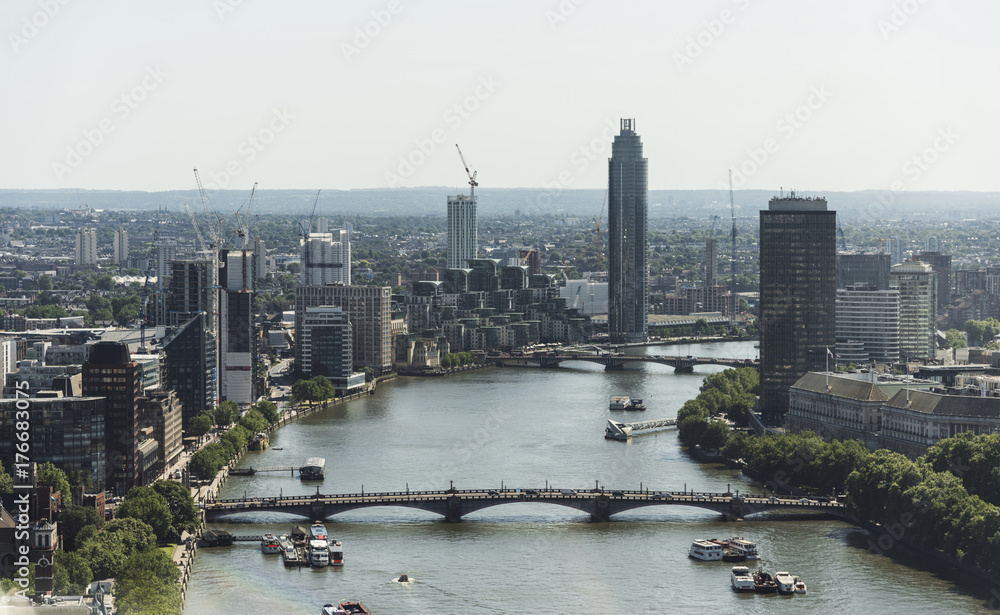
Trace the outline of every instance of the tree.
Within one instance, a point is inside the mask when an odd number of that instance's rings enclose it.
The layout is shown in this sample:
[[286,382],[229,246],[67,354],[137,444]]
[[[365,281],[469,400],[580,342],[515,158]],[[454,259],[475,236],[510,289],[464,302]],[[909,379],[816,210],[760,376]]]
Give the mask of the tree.
[[164,542],[170,537],[173,520],[168,504],[165,498],[152,488],[138,486],[130,489],[121,505],[115,511],[116,519],[132,518],[142,521],[150,526],[159,542]]
[[80,532],[85,526],[92,526],[96,529],[103,527],[104,521],[97,513],[94,507],[69,505],[61,508],[58,517],[59,527],[63,536],[64,548],[68,551],[76,551],[83,543],[77,539]]
[[203,436],[209,432],[215,424],[212,416],[206,413],[202,413],[192,419],[188,431],[188,435],[196,437],[200,437]]
[[221,447],[218,443],[214,443],[196,452],[191,458],[189,464],[189,468],[192,473],[200,479],[205,480],[210,480],[221,470],[228,458],[223,455]]
[[127,303],[120,308],[114,315],[114,319],[119,325],[124,326],[128,323],[135,321],[138,317],[139,309],[137,303]]
[[248,430],[252,435],[266,430],[269,425],[268,421],[263,417],[259,411],[252,409],[239,419],[239,425]]
[[329,399],[335,396],[336,391],[334,385],[324,376],[320,375],[313,378],[313,379],[316,384],[317,397],[316,401],[321,401]]
[[48,486],[52,487],[54,492],[60,492],[63,501],[69,502],[71,496],[69,483],[65,473],[50,462],[43,462],[37,466],[36,474],[37,484],[41,486]]
[[185,532],[194,533],[200,524],[200,514],[189,489],[174,481],[159,480],[152,485],[152,489],[164,499],[171,514],[173,534],[178,538]]
[[114,281],[110,275],[102,275],[96,279],[95,283],[95,287],[99,290],[106,291],[110,291],[114,289]]
[[268,423],[272,425],[277,422],[280,418],[275,404],[268,400],[262,400],[253,406]]
[[2,462],[0,462],[0,494],[6,494],[13,493],[13,479],[11,475],[6,472]]
[[93,578],[93,573],[87,560],[79,554],[65,551],[57,550],[55,554],[53,568],[53,588],[55,593],[66,595],[84,595]]
[[156,545],[156,538],[151,526],[137,519],[131,518],[113,519],[107,523],[103,531],[87,541],[79,551],[89,564],[96,578],[101,579],[111,577],[119,578],[125,571],[126,562],[132,554],[152,550]]
[[295,403],[311,402],[319,397],[318,387],[315,381],[311,379],[302,379],[294,382],[291,388],[292,398]]
[[966,346],[965,334],[957,329],[950,329],[945,332],[947,346],[951,348],[955,349],[967,347]]
[[232,424],[239,416],[239,408],[235,401],[228,400],[219,403],[213,411],[214,416],[217,424],[221,427]]
[[365,375],[366,383],[370,383],[375,379],[375,375],[374,370],[370,367],[366,366],[361,368],[361,370]]

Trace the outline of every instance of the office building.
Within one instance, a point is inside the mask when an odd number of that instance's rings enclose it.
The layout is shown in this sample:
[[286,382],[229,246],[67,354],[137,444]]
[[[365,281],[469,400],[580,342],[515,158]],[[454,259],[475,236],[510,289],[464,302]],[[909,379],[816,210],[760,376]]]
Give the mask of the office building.
[[789,197],[771,198],[768,209],[760,211],[760,407],[766,421],[780,423],[789,406],[789,388],[805,373],[824,369],[828,353],[835,347],[836,211],[828,210],[825,198],[798,198],[793,192]]
[[931,265],[916,260],[893,266],[890,275],[890,287],[899,292],[900,307],[899,328],[901,358],[905,360],[925,360],[935,358],[936,338],[937,279]]
[[303,362],[300,369],[307,377],[324,376],[339,389],[349,390],[361,387],[365,382],[365,374],[353,372],[352,327],[347,314],[339,307],[328,306],[308,307],[303,322],[302,338],[297,341],[302,347]]
[[300,282],[304,285],[322,285],[339,283],[345,285],[351,285],[351,249],[349,232],[345,230],[339,230],[334,232],[311,233],[301,242],[301,267]]
[[885,251],[890,254],[891,264],[894,265],[902,263],[905,257],[904,250],[904,244],[902,240],[896,237],[893,237],[886,239]]
[[176,392],[182,411],[182,429],[188,429],[192,419],[204,411],[214,408],[217,404],[217,357],[216,338],[207,328],[208,318],[206,313],[202,312],[194,315],[187,321],[169,331],[163,342],[165,388]]
[[642,342],[647,338],[647,299],[648,265],[647,225],[648,215],[647,192],[647,161],[642,154],[642,144],[633,119],[621,119],[620,134],[615,137],[609,162],[608,206],[608,225],[609,333],[611,342]]
[[219,395],[221,401],[234,401],[243,407],[256,402],[257,376],[258,327],[254,316],[254,290],[256,278],[254,254],[249,250],[222,250],[219,254],[219,277],[221,288],[219,295]]
[[75,265],[97,265],[97,237],[95,229],[81,229],[76,233],[75,254]]
[[120,266],[128,259],[129,253],[129,234],[125,229],[120,227],[115,231],[113,241],[113,253],[114,263]]
[[841,289],[854,285],[861,284],[869,285],[878,290],[889,290],[889,273],[891,265],[891,256],[885,253],[869,254],[855,254],[839,253],[836,257],[836,288]]
[[844,365],[853,364],[857,366],[872,363],[888,364],[899,360],[899,292],[895,290],[880,290],[870,285],[858,284],[837,290],[836,305],[836,345],[837,363]]
[[141,372],[137,363],[132,361],[127,344],[116,342],[97,342],[91,351],[88,362],[83,364],[83,396],[88,397],[106,397],[105,442],[105,451],[107,466],[106,486],[115,494],[124,495],[131,487],[141,485],[139,458],[139,398],[142,394]]
[[477,258],[478,254],[477,205],[477,197],[461,195],[448,196],[447,203],[447,267],[451,269],[462,269],[468,267],[467,260]]
[[204,312],[208,317],[208,331],[217,331],[218,297],[217,269],[214,260],[209,258],[179,259],[170,262],[171,273],[162,306],[163,312],[157,320],[158,324],[173,327],[181,325],[195,315]]
[[916,255],[913,260],[924,262],[930,265],[935,273],[937,281],[937,313],[945,312],[951,304],[951,285],[952,257],[937,251],[925,251]]
[[183,446],[182,419],[182,406],[174,390],[147,391],[143,397],[139,398],[140,414],[140,428],[147,429],[152,429],[152,437],[156,441],[159,452],[152,472],[153,476],[161,475],[165,469],[174,463],[180,456]]
[[[377,376],[391,371],[393,364],[391,325],[391,287],[326,285],[328,286],[297,286],[295,290],[295,336],[297,341],[302,334],[307,307],[332,306],[341,308],[347,315],[352,327],[352,345],[354,370],[369,366]],[[297,366],[303,365],[302,346],[296,343],[295,360]]]

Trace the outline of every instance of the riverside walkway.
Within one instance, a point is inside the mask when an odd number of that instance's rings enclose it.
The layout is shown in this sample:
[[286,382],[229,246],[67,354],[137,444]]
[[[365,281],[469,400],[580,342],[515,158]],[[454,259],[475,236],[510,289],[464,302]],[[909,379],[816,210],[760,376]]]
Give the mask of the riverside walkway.
[[843,518],[848,518],[844,503],[750,495],[734,496],[730,493],[658,492],[649,491],[548,489],[505,489],[500,490],[488,489],[341,494],[331,495],[307,495],[220,500],[204,505],[205,520],[211,522],[236,522],[248,513],[286,513],[311,520],[319,521],[340,513],[358,509],[389,506],[414,508],[438,514],[447,522],[459,522],[465,515],[494,506],[530,502],[562,505],[589,514],[594,521],[609,521],[611,516],[621,512],[648,506],[689,506],[715,511],[730,520],[742,519],[750,515],[780,510],[789,510],[807,513],[824,513]]

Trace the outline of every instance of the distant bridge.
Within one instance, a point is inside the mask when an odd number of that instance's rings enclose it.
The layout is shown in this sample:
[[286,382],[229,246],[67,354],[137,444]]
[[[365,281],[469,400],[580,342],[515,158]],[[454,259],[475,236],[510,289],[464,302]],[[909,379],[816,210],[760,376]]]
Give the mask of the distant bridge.
[[205,504],[204,511],[207,522],[229,522],[244,513],[275,512],[286,513],[312,520],[324,520],[331,516],[352,510],[376,507],[408,507],[439,514],[448,522],[458,522],[467,514],[498,505],[529,502],[561,505],[589,514],[593,521],[609,521],[611,516],[621,512],[648,506],[683,506],[700,508],[718,512],[729,520],[741,519],[750,515],[779,510],[825,513],[848,519],[844,503],[835,502],[804,501],[748,494],[736,497],[729,493],[664,492],[608,490],[507,489],[500,490],[468,490],[420,491],[299,496],[220,500]]
[[586,361],[603,365],[607,371],[623,369],[627,366],[642,363],[656,363],[671,366],[677,373],[692,372],[696,365],[721,365],[732,368],[745,367],[758,367],[760,361],[753,359],[742,359],[710,357],[654,355],[631,355],[615,353],[598,353],[594,354],[571,351],[553,351],[527,354],[500,354],[487,356],[485,361],[500,366],[514,366],[532,364],[542,367],[557,367],[567,361]]

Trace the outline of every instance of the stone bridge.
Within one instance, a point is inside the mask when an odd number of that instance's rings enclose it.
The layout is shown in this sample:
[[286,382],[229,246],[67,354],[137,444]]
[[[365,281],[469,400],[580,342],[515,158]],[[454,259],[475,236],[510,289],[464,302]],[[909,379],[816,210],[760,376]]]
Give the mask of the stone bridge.
[[721,365],[732,368],[745,367],[759,367],[759,361],[754,359],[741,359],[710,357],[655,355],[632,355],[613,353],[600,353],[596,354],[576,352],[553,351],[519,355],[515,354],[507,354],[489,355],[485,358],[486,362],[501,366],[520,366],[532,364],[542,367],[557,367],[567,361],[586,361],[603,365],[607,371],[620,370],[628,366],[643,363],[656,363],[671,366],[677,372],[692,372],[696,365]]
[[390,506],[415,508],[441,515],[446,522],[459,522],[465,515],[494,506],[526,502],[555,504],[575,509],[590,515],[593,521],[609,521],[614,514],[647,506],[684,506],[701,508],[717,512],[729,520],[742,519],[750,515],[779,510],[788,510],[806,513],[824,513],[848,519],[844,503],[799,499],[786,499],[748,494],[736,497],[729,493],[661,492],[646,491],[547,489],[506,489],[501,490],[468,490],[420,491],[271,497],[213,501],[204,506],[205,519],[209,522],[229,522],[245,513],[278,512],[291,514],[313,521],[320,521],[343,512],[365,508]]

